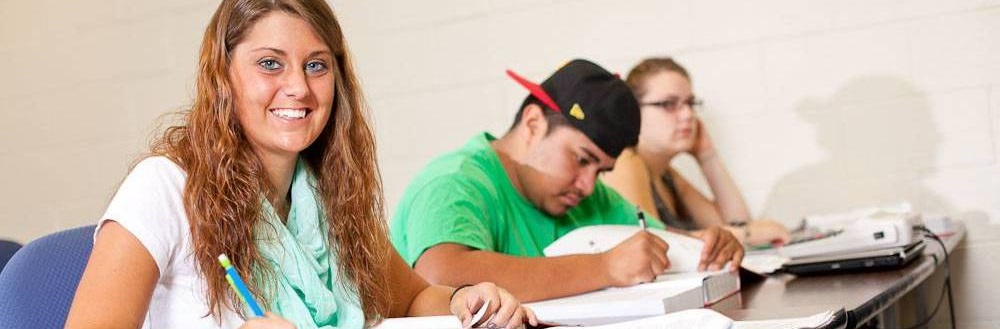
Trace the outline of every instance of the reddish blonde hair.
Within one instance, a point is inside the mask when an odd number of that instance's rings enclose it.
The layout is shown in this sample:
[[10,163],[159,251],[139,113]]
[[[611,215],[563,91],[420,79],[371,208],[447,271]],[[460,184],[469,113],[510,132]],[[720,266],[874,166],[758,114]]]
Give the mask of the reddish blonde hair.
[[218,317],[223,306],[239,310],[215,257],[225,252],[249,284],[254,295],[267,305],[274,297],[263,294],[274,275],[262,257],[255,241],[255,226],[262,224],[261,199],[268,192],[266,175],[235,116],[235,100],[229,75],[230,51],[241,42],[256,21],[271,11],[281,11],[298,17],[309,23],[333,53],[332,71],[335,80],[334,103],[330,120],[316,141],[301,153],[317,177],[317,192],[328,218],[330,249],[337,259],[339,273],[346,288],[359,294],[366,319],[375,321],[387,314],[390,306],[388,275],[389,244],[383,210],[382,186],[376,160],[374,137],[367,118],[368,114],[340,26],[329,6],[323,0],[223,0],[206,29],[200,52],[195,99],[191,108],[183,113],[183,123],[167,128],[153,144],[152,153],[170,158],[188,173],[183,200],[190,223],[196,264],[207,283],[207,297],[212,315]]

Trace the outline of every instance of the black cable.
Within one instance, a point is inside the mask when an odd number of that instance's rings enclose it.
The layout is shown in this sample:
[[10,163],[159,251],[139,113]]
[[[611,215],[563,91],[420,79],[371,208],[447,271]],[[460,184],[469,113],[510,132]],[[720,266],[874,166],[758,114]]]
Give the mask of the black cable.
[[944,299],[945,295],[947,295],[949,301],[950,323],[952,329],[956,329],[956,324],[954,314],[954,302],[951,290],[950,272],[949,253],[943,241],[935,234],[924,226],[914,226],[914,229],[925,233],[924,236],[935,240],[940,246],[944,254],[945,270],[945,280],[938,300],[931,314],[924,320],[912,326],[903,329],[913,329],[927,325],[936,315]]
[[954,300],[952,294],[952,289],[949,257],[949,253],[943,241],[934,233],[924,226],[919,226],[918,230],[925,232],[927,236],[935,240],[940,245],[945,256],[945,269],[946,267],[945,285],[947,288],[947,292],[949,304],[950,325],[952,329],[957,329],[954,307]]
[[950,317],[951,329],[957,329],[954,308],[954,300],[952,296],[952,290],[951,286],[950,275],[946,280],[946,284],[948,288],[947,292],[948,292],[949,307]]

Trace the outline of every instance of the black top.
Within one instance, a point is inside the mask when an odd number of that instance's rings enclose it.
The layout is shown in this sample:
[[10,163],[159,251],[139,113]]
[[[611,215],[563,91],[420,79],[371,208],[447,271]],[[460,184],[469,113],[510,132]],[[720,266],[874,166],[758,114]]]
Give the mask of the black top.
[[657,191],[654,180],[650,180],[650,186],[652,190],[652,195],[658,216],[665,225],[676,228],[690,231],[699,229],[688,212],[680,198],[674,179],[669,170],[668,172],[660,177],[660,178],[666,186],[677,211],[676,215],[670,211]]

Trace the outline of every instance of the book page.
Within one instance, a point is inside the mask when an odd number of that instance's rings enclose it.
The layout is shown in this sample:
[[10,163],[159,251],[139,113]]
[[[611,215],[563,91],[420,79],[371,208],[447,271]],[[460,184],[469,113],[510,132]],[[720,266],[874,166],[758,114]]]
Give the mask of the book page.
[[790,329],[813,328],[820,328],[834,320],[834,312],[829,311],[806,317],[756,321],[738,321],[734,323],[734,329]]
[[746,269],[759,274],[769,274],[774,272],[781,268],[789,259],[775,252],[767,253],[762,252],[758,253],[747,253],[740,266]]
[[[603,252],[611,249],[641,230],[638,226],[616,225],[595,225],[578,228],[561,237],[544,249],[544,254],[549,257],[573,254],[591,254]],[[703,245],[702,241],[688,236],[659,229],[649,228],[648,231],[667,242],[670,247],[666,253],[671,263],[671,267],[668,272],[696,272]]]
[[457,316],[449,315],[451,316],[437,316],[415,317],[390,318],[386,319],[372,329],[461,329],[462,325]]
[[[645,329],[684,328],[715,329],[731,329],[733,324],[732,320],[725,316],[712,310],[706,309],[694,309],[629,321],[597,326],[588,326],[584,328],[605,329]],[[582,327],[552,327],[556,329],[573,329]]]

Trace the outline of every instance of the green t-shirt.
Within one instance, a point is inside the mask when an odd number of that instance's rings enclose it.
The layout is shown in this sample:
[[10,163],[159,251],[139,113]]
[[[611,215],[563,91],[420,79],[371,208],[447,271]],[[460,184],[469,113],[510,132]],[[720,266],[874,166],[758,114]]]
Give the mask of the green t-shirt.
[[[543,249],[560,237],[576,228],[590,225],[607,224],[638,225],[635,208],[612,189],[600,182],[596,183],[593,193],[561,217],[553,217],[542,212],[527,200],[514,188],[491,144],[496,138],[486,132],[471,139],[464,147],[435,159],[420,172],[407,188],[390,225],[392,243],[411,267],[427,248],[443,243],[456,243],[480,250],[491,251],[516,256],[543,257]],[[651,227],[664,227],[655,218],[649,221]]]

